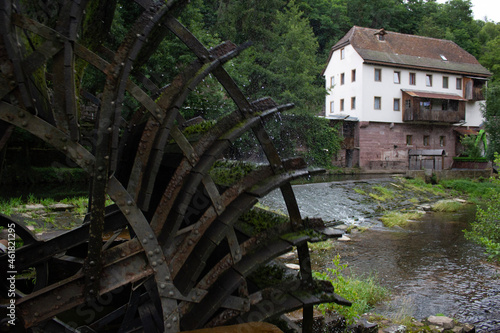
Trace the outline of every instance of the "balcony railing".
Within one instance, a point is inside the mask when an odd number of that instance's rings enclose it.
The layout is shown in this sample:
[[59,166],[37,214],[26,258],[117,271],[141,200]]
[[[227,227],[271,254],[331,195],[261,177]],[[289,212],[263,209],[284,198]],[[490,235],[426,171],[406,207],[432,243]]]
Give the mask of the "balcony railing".
[[465,121],[465,102],[461,101],[433,100],[426,100],[417,98],[413,98],[410,103],[406,103],[403,115],[403,122],[424,122],[447,123],[457,123]]

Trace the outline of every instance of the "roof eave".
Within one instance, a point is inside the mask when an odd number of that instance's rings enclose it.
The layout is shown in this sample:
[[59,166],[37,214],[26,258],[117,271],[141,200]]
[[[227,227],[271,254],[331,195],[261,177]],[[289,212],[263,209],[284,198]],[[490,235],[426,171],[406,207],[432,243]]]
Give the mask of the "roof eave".
[[417,69],[434,72],[445,73],[465,75],[472,75],[477,76],[483,78],[488,78],[492,76],[491,72],[489,74],[467,71],[462,71],[439,68],[420,66],[404,64],[393,63],[366,59],[364,59],[364,64],[370,64],[384,66],[402,68]]

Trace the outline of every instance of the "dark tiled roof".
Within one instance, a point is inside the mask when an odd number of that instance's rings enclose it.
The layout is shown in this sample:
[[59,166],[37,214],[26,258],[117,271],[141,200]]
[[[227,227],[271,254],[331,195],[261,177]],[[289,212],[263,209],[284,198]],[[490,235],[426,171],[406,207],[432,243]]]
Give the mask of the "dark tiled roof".
[[[397,33],[388,31],[384,31],[384,41],[379,41],[377,34],[382,30],[354,26],[341,40],[332,47],[331,54],[336,50],[350,44],[360,55],[364,59],[365,63],[369,63],[402,67],[441,71],[481,76],[489,76],[492,74],[478,62],[476,58],[451,41],[433,38]],[[444,56],[446,60],[441,57]]]

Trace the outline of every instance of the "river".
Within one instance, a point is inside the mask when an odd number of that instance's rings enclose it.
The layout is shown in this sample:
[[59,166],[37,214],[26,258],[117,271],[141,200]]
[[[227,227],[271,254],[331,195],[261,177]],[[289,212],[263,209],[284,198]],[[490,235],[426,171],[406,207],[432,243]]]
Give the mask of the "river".
[[[332,260],[338,252],[341,256],[341,263],[347,263],[355,275],[376,274],[381,284],[391,289],[391,300],[377,307],[374,312],[393,318],[409,315],[421,320],[430,315],[442,314],[475,325],[477,332],[500,332],[500,271],[492,265],[486,262],[482,248],[465,239],[463,232],[474,218],[475,211],[474,206],[470,205],[459,213],[427,213],[422,219],[412,222],[404,228],[386,228],[376,219],[375,207],[360,203],[360,195],[352,191],[357,182],[344,182],[301,185],[293,186],[303,216],[320,217],[326,220],[371,227],[369,230],[351,235],[352,242],[340,242],[330,251],[315,252],[311,256],[314,270],[321,271],[332,265]],[[277,209],[285,210],[279,192],[274,192],[262,200],[262,204]]]

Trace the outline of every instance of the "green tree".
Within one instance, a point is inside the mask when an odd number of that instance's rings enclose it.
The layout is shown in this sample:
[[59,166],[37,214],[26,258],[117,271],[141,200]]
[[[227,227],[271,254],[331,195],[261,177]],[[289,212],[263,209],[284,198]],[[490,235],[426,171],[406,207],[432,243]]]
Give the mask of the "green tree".
[[344,0],[313,0],[307,1],[296,1],[300,9],[308,19],[315,35],[318,41],[319,48],[318,53],[321,63],[325,63],[330,50],[330,49],[352,26],[350,18],[347,15],[347,2]]
[[483,116],[485,120],[485,129],[488,135],[488,142],[487,157],[492,158],[496,154],[500,154],[500,84],[497,83],[490,86],[487,91],[486,100],[486,105],[483,106]]

